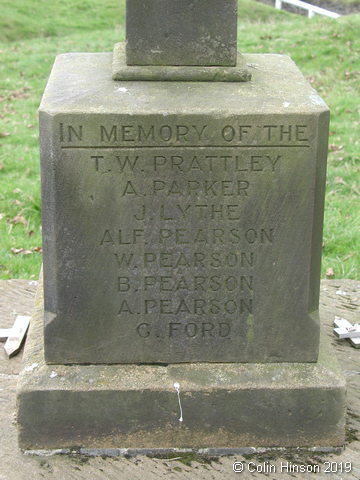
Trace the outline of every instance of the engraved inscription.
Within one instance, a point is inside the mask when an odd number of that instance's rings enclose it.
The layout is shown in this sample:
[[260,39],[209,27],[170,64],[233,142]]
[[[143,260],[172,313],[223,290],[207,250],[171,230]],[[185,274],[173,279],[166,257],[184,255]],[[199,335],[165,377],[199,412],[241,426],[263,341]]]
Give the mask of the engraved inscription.
[[90,156],[94,166],[94,173],[119,182],[116,191],[120,208],[127,197],[133,196],[126,222],[119,221],[117,226],[110,225],[99,234],[98,246],[114,258],[117,272],[114,279],[118,301],[117,315],[119,320],[134,317],[134,330],[137,336],[143,339],[166,336],[174,341],[181,338],[190,339],[232,338],[237,330],[234,326],[253,314],[256,297],[256,282],[254,275],[257,249],[263,246],[270,248],[275,238],[274,228],[270,225],[243,224],[244,210],[251,197],[251,179],[253,175],[266,175],[272,180],[283,159],[283,155],[271,154],[213,154],[209,152],[161,155],[136,151],[131,154],[119,155],[107,154]]
[[62,123],[60,123],[60,142],[68,142],[70,143],[74,141],[82,141],[83,137],[83,126],[81,125],[75,126],[69,125],[65,125]]
[[[121,122],[93,126],[59,123],[60,147],[74,159],[77,150],[100,192],[90,196],[91,202],[87,208],[97,208],[99,227],[94,224],[93,251],[109,266],[106,275],[106,288],[113,305],[113,316],[130,329],[130,333],[144,345],[154,339],[167,339],[171,344],[184,346],[196,341],[209,345],[213,342],[240,342],[242,337],[252,338],[256,324],[256,309],[262,295],[261,270],[264,257],[276,265],[277,257],[272,255],[274,247],[278,251],[283,235],[278,218],[286,215],[288,192],[278,197],[279,179],[288,166],[302,158],[293,150],[311,148],[311,130],[307,124],[238,124],[234,122],[218,125],[174,123],[147,124]],[[258,197],[259,185],[265,202],[272,205],[268,215],[263,213]]]
[[59,135],[61,144],[67,144],[73,148],[76,144],[84,148],[118,146],[129,148],[137,147],[142,148],[149,146],[160,148],[168,146],[193,147],[200,146],[246,146],[250,147],[265,146],[309,146],[311,139],[311,128],[306,123],[256,124],[240,124],[236,123],[220,124],[193,123],[187,124],[167,123],[145,124],[128,122],[108,125],[102,124],[98,125],[68,124],[61,122],[59,126]]
[[257,155],[240,153],[233,155],[210,155],[203,153],[199,153],[195,155],[191,153],[179,155],[145,155],[141,153],[134,155],[116,155],[110,154],[94,155],[90,155],[96,173],[103,174],[110,173],[114,174],[133,173],[152,173],[156,172],[163,174],[168,172],[191,173],[201,172],[208,173],[219,173],[258,172],[273,172],[280,167],[282,155],[256,154]]
[[156,126],[152,125],[147,127],[140,125],[128,124],[130,125],[113,125],[109,127],[100,124],[100,142],[124,142],[141,143],[144,141],[148,140],[168,142],[172,140],[179,142],[187,142],[196,140],[200,142],[205,136],[207,125],[172,125],[166,125]]
[[[240,244],[243,240],[248,244],[262,243],[263,244],[267,242],[272,243],[274,234],[272,228],[267,229],[263,228],[259,230],[251,228],[245,231],[233,228],[206,228],[185,229],[177,228],[172,229],[166,228],[160,228],[155,237],[160,246],[173,243],[180,245],[189,244],[215,244],[219,243]],[[112,231],[106,228],[100,240],[100,247],[107,244],[114,245],[128,245],[147,244],[145,237],[145,230],[141,229],[120,229],[116,231]]]

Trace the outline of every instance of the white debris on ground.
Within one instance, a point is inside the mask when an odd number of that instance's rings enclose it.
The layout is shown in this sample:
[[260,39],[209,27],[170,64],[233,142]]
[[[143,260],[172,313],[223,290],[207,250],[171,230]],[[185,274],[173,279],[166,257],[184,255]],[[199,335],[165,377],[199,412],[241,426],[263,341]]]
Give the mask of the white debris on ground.
[[356,323],[357,324],[352,324],[345,319],[337,316],[335,316],[334,323],[334,327],[333,331],[336,336],[340,339],[349,339],[350,343],[356,348],[360,348],[360,324]]
[[40,365],[37,363],[33,363],[33,364],[27,367],[25,367],[25,371],[30,372],[32,371]]

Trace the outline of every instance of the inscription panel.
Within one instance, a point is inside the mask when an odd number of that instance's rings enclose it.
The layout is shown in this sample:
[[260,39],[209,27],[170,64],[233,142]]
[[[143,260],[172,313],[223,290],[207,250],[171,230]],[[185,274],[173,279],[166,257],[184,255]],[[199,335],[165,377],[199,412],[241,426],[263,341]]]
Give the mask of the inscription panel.
[[[56,220],[51,227],[44,222],[44,248],[45,276],[52,276],[56,302],[46,296],[45,341],[48,358],[54,358],[53,352],[66,349],[68,362],[93,363],[147,363],[288,361],[302,342],[316,342],[318,325],[309,312],[309,280],[314,202],[314,181],[316,165],[314,158],[314,125],[311,117],[274,123],[212,122],[210,126],[205,122],[121,122],[108,118],[90,122],[64,119],[55,119],[53,129],[56,148],[52,202],[44,208],[53,209]],[[46,267],[55,244],[56,272]]]

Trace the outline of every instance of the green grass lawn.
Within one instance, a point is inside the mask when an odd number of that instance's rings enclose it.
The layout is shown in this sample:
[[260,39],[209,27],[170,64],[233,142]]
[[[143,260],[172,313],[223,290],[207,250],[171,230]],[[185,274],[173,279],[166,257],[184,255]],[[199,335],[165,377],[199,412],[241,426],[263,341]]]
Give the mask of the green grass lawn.
[[[0,93],[0,278],[37,278],[41,262],[40,195],[37,109],[56,53],[72,51],[111,51],[114,43],[124,38],[124,7],[111,0],[95,1],[66,0],[52,3],[43,1],[15,0],[2,6],[0,25],[1,38]],[[359,177],[359,129],[360,71],[359,48],[360,15],[351,15],[335,20],[319,17],[310,20],[304,17],[276,11],[270,7],[250,0],[243,0],[239,8],[239,49],[244,52],[281,53],[291,55],[305,75],[331,108],[331,119],[323,257],[323,276],[330,267],[334,270],[335,278],[358,278],[359,266],[359,217],[358,202],[360,186]]]

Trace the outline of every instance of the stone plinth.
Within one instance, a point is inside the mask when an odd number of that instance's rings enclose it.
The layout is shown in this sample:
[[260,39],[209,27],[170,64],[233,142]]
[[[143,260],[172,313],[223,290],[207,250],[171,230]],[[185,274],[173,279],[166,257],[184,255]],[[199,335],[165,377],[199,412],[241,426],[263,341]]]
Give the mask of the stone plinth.
[[[42,289],[40,285],[24,358],[24,367],[19,379],[17,397],[18,407],[17,416],[20,447],[25,450],[78,448],[103,449],[118,448],[143,449],[155,452],[165,448],[214,448],[216,452],[227,448],[284,446],[291,447],[331,447],[342,446],[344,442],[345,385],[329,343],[329,339],[321,335],[319,362],[291,364],[191,364],[162,366],[110,365],[46,365],[43,348],[43,312]],[[180,396],[184,422],[179,422],[179,405],[174,383],[180,383]]]
[[114,82],[111,78],[111,53],[59,55],[55,64],[40,107],[45,291],[45,356],[48,363],[107,363],[254,362],[317,362],[319,336],[318,302],[325,168],[327,148],[328,109],[288,57],[277,55],[243,55],[254,76],[248,83],[142,82]]
[[121,42],[115,44],[113,53],[112,74],[113,80],[120,81],[177,81],[181,82],[185,81],[192,82],[243,82],[250,81],[251,77],[249,70],[245,67],[243,56],[238,52],[236,66],[171,66],[147,65],[143,66],[135,65],[128,65],[126,62],[126,51],[125,44]]

